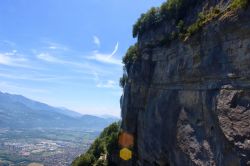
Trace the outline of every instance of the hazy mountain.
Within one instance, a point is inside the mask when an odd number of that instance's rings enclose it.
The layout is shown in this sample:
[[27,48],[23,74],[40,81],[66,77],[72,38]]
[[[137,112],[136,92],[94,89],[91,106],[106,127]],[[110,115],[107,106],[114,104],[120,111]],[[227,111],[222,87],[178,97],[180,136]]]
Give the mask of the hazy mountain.
[[53,111],[63,114],[74,117],[81,117],[82,115],[82,114],[72,111],[66,108],[59,108],[53,107],[43,103],[29,99],[23,96],[19,95],[14,95],[6,93],[4,93],[0,92],[0,101],[5,100],[11,101],[17,103],[21,103],[28,107],[32,109],[38,110],[42,110]]
[[36,127],[45,128],[70,128],[93,129],[101,129],[117,119],[109,118],[103,118],[95,116],[89,115],[82,115],[73,111],[63,108],[58,108],[50,106],[46,104],[29,99],[20,95],[14,95],[0,92],[0,127],[17,128],[38,128]]
[[111,123],[117,121],[121,120],[121,118],[118,118],[118,117],[106,114],[102,115],[97,117],[99,117],[105,119]]
[[68,109],[63,107],[59,107],[61,108],[56,108],[55,112],[56,111],[58,111],[60,113],[70,116],[75,117],[79,117],[83,116],[83,115],[79,113]]

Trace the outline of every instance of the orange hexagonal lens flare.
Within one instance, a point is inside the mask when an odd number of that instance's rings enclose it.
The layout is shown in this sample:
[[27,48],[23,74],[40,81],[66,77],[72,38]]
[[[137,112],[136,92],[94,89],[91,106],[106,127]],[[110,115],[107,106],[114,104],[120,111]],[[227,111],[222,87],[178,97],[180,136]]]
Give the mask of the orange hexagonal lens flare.
[[132,151],[126,148],[124,148],[120,150],[120,158],[126,161],[131,159],[132,157]]
[[132,147],[134,144],[134,139],[133,135],[130,134],[126,132],[122,132],[119,136],[119,144],[120,146],[128,148],[128,147]]

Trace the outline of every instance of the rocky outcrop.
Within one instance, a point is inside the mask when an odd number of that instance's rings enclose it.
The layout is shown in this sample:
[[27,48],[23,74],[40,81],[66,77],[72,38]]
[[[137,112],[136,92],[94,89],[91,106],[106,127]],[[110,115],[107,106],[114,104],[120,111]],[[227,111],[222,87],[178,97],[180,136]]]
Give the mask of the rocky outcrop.
[[[160,45],[154,44],[164,33],[162,30],[152,29],[140,35],[138,41],[140,53],[140,57],[133,64],[128,67],[128,80],[124,88],[124,93],[121,99],[122,117],[122,129],[134,135],[135,140],[133,165],[147,166],[148,165],[171,166],[241,166],[250,165],[250,9],[233,12],[229,12],[212,21],[203,27],[202,30],[196,33],[185,41],[177,39],[166,45]],[[165,25],[163,25],[157,29],[164,29]],[[148,47],[148,43],[155,45]]]

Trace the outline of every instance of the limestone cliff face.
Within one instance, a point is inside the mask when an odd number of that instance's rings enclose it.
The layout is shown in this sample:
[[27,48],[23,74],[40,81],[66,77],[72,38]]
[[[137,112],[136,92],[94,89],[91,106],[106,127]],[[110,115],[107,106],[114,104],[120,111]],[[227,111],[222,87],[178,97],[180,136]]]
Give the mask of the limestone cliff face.
[[148,46],[163,36],[168,26],[164,25],[144,33],[138,39],[140,58],[128,67],[128,81],[124,88],[124,93],[121,99],[122,117],[122,129],[134,135],[135,136],[134,159],[132,165],[138,165],[145,166],[149,165],[170,166],[241,166],[250,165],[250,9],[229,13],[205,25],[202,30],[196,33],[185,41],[177,39],[166,45],[160,45]]

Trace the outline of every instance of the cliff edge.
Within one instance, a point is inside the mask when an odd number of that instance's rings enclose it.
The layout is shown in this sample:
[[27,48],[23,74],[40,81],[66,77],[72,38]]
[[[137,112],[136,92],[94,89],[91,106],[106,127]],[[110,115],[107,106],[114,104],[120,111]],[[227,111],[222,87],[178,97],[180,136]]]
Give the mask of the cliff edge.
[[150,13],[142,15],[134,27],[134,37],[138,37],[138,43],[129,49],[128,55],[124,56],[125,70],[124,77],[121,83],[124,87],[124,93],[121,98],[122,120],[121,130],[134,135],[133,158],[127,165],[149,166],[153,165],[164,166],[243,166],[250,165],[250,10],[248,1],[234,0],[169,0],[160,8],[151,8]]

